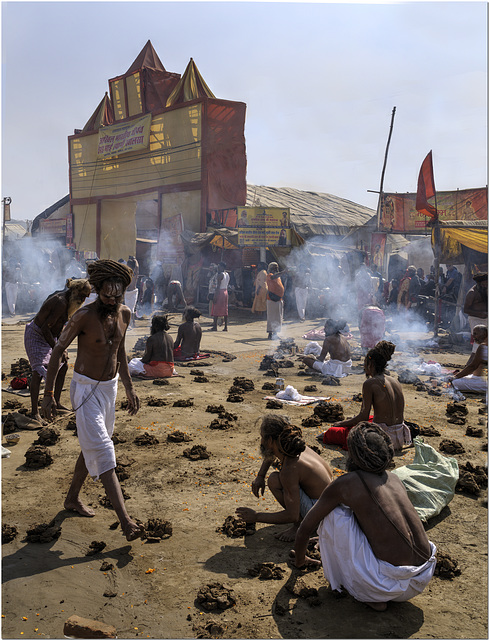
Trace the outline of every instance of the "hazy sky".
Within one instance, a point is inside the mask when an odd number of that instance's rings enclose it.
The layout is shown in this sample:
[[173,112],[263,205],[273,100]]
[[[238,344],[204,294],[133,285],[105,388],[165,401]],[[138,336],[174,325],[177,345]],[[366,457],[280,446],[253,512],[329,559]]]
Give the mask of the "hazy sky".
[[216,98],[246,102],[247,181],[252,184],[280,186],[330,193],[376,209],[377,196],[366,190],[378,190],[393,106],[397,108],[384,185],[385,191],[415,191],[420,164],[432,148],[437,190],[485,186],[487,182],[486,145],[487,136],[486,73],[486,2],[415,2],[388,4],[213,2],[2,2],[2,198],[10,195],[12,219],[31,219],[69,192],[67,136],[83,127],[108,89],[108,79],[125,73],[149,38],[167,71],[183,74],[191,56]]

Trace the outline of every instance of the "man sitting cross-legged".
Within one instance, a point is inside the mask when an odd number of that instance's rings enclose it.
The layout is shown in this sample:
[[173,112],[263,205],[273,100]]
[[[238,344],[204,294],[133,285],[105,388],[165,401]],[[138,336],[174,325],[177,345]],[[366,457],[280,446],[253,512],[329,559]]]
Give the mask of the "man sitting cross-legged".
[[[423,591],[433,575],[436,564],[436,546],[431,543],[400,479],[386,470],[393,457],[393,447],[389,436],[375,423],[361,422],[349,432],[348,440],[347,474],[341,476],[326,487],[316,504],[307,514],[301,524],[295,538],[295,550],[291,552],[297,567],[322,564],[325,576],[333,590],[346,589],[354,598],[378,611],[386,610],[388,601],[405,602]],[[307,543],[317,527],[322,561],[315,560],[306,556]]]
[[260,430],[261,438],[260,449],[264,459],[256,478],[252,484],[252,491],[257,498],[265,492],[265,478],[269,468],[276,459],[281,463],[280,471],[272,472],[268,478],[268,486],[274,496],[283,508],[283,511],[269,513],[256,511],[246,507],[239,507],[235,512],[246,522],[252,523],[259,522],[272,524],[293,523],[290,527],[276,536],[280,541],[293,541],[301,520],[319,497],[324,489],[332,480],[332,472],[327,462],[305,444],[300,428],[290,424],[288,419],[275,415],[267,415],[262,421]]
[[[344,377],[350,373],[352,364],[350,348],[347,339],[340,333],[346,326],[346,320],[334,320],[329,318],[325,320],[324,330],[325,337],[320,355],[316,358],[310,355],[300,356],[300,358],[307,366],[316,370],[325,376]],[[329,352],[330,358],[325,360]]]

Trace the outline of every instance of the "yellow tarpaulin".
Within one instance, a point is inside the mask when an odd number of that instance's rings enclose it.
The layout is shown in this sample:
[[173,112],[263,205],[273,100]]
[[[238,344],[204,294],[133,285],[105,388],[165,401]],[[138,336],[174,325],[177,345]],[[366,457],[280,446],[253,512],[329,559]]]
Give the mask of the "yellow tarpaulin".
[[[441,251],[444,261],[454,260],[461,255],[461,244],[476,251],[487,254],[488,250],[488,229],[460,228],[445,228],[441,227],[440,231]],[[432,231],[431,242],[434,247],[434,231]]]

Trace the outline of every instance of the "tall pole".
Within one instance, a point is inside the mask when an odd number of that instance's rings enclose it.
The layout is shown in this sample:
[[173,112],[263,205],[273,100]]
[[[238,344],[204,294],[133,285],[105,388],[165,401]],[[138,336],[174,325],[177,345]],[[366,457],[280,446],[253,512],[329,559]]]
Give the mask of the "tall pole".
[[[3,245],[5,244],[6,226],[6,221],[11,219],[10,214],[10,205],[12,201],[13,200],[9,197],[4,197],[2,201],[3,207],[3,220],[2,237]],[[8,211],[8,216],[7,214]]]
[[[440,224],[437,206],[436,189],[435,191],[435,208],[436,210],[434,222],[434,247],[435,269],[435,307],[434,330],[434,337],[438,337],[439,321],[438,309],[440,293],[439,276],[439,271],[441,248],[441,241]],[[435,184],[434,179],[434,171],[433,174],[433,184]]]
[[379,198],[377,208],[377,231],[379,231],[380,227],[381,202],[382,200],[384,179],[387,161],[388,153],[389,148],[393,129],[394,117],[395,117],[396,107],[394,106],[392,111],[390,128],[386,147],[383,166],[381,176],[379,195]]

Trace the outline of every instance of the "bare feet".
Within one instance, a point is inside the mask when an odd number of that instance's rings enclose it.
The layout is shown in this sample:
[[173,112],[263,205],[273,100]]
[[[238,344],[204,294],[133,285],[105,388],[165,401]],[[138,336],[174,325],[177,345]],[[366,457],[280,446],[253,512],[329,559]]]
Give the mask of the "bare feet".
[[293,525],[291,527],[282,532],[274,534],[275,538],[281,541],[287,542],[291,542],[295,540],[296,534],[299,526]]
[[70,501],[66,500],[63,507],[67,510],[76,512],[80,515],[87,517],[91,517],[95,516],[95,511],[85,505],[79,500],[74,501]]
[[133,541],[140,537],[143,533],[143,529],[138,526],[134,521],[130,521],[123,529],[123,533],[125,536],[127,541]]
[[72,411],[72,410],[62,405],[57,404],[57,412],[61,414],[71,413]]
[[46,424],[39,413],[35,413],[37,414],[27,414],[27,417],[38,422],[42,425],[44,425]]
[[365,602],[364,604],[368,605],[368,606],[377,611],[385,611],[387,608],[387,603],[385,602]]

